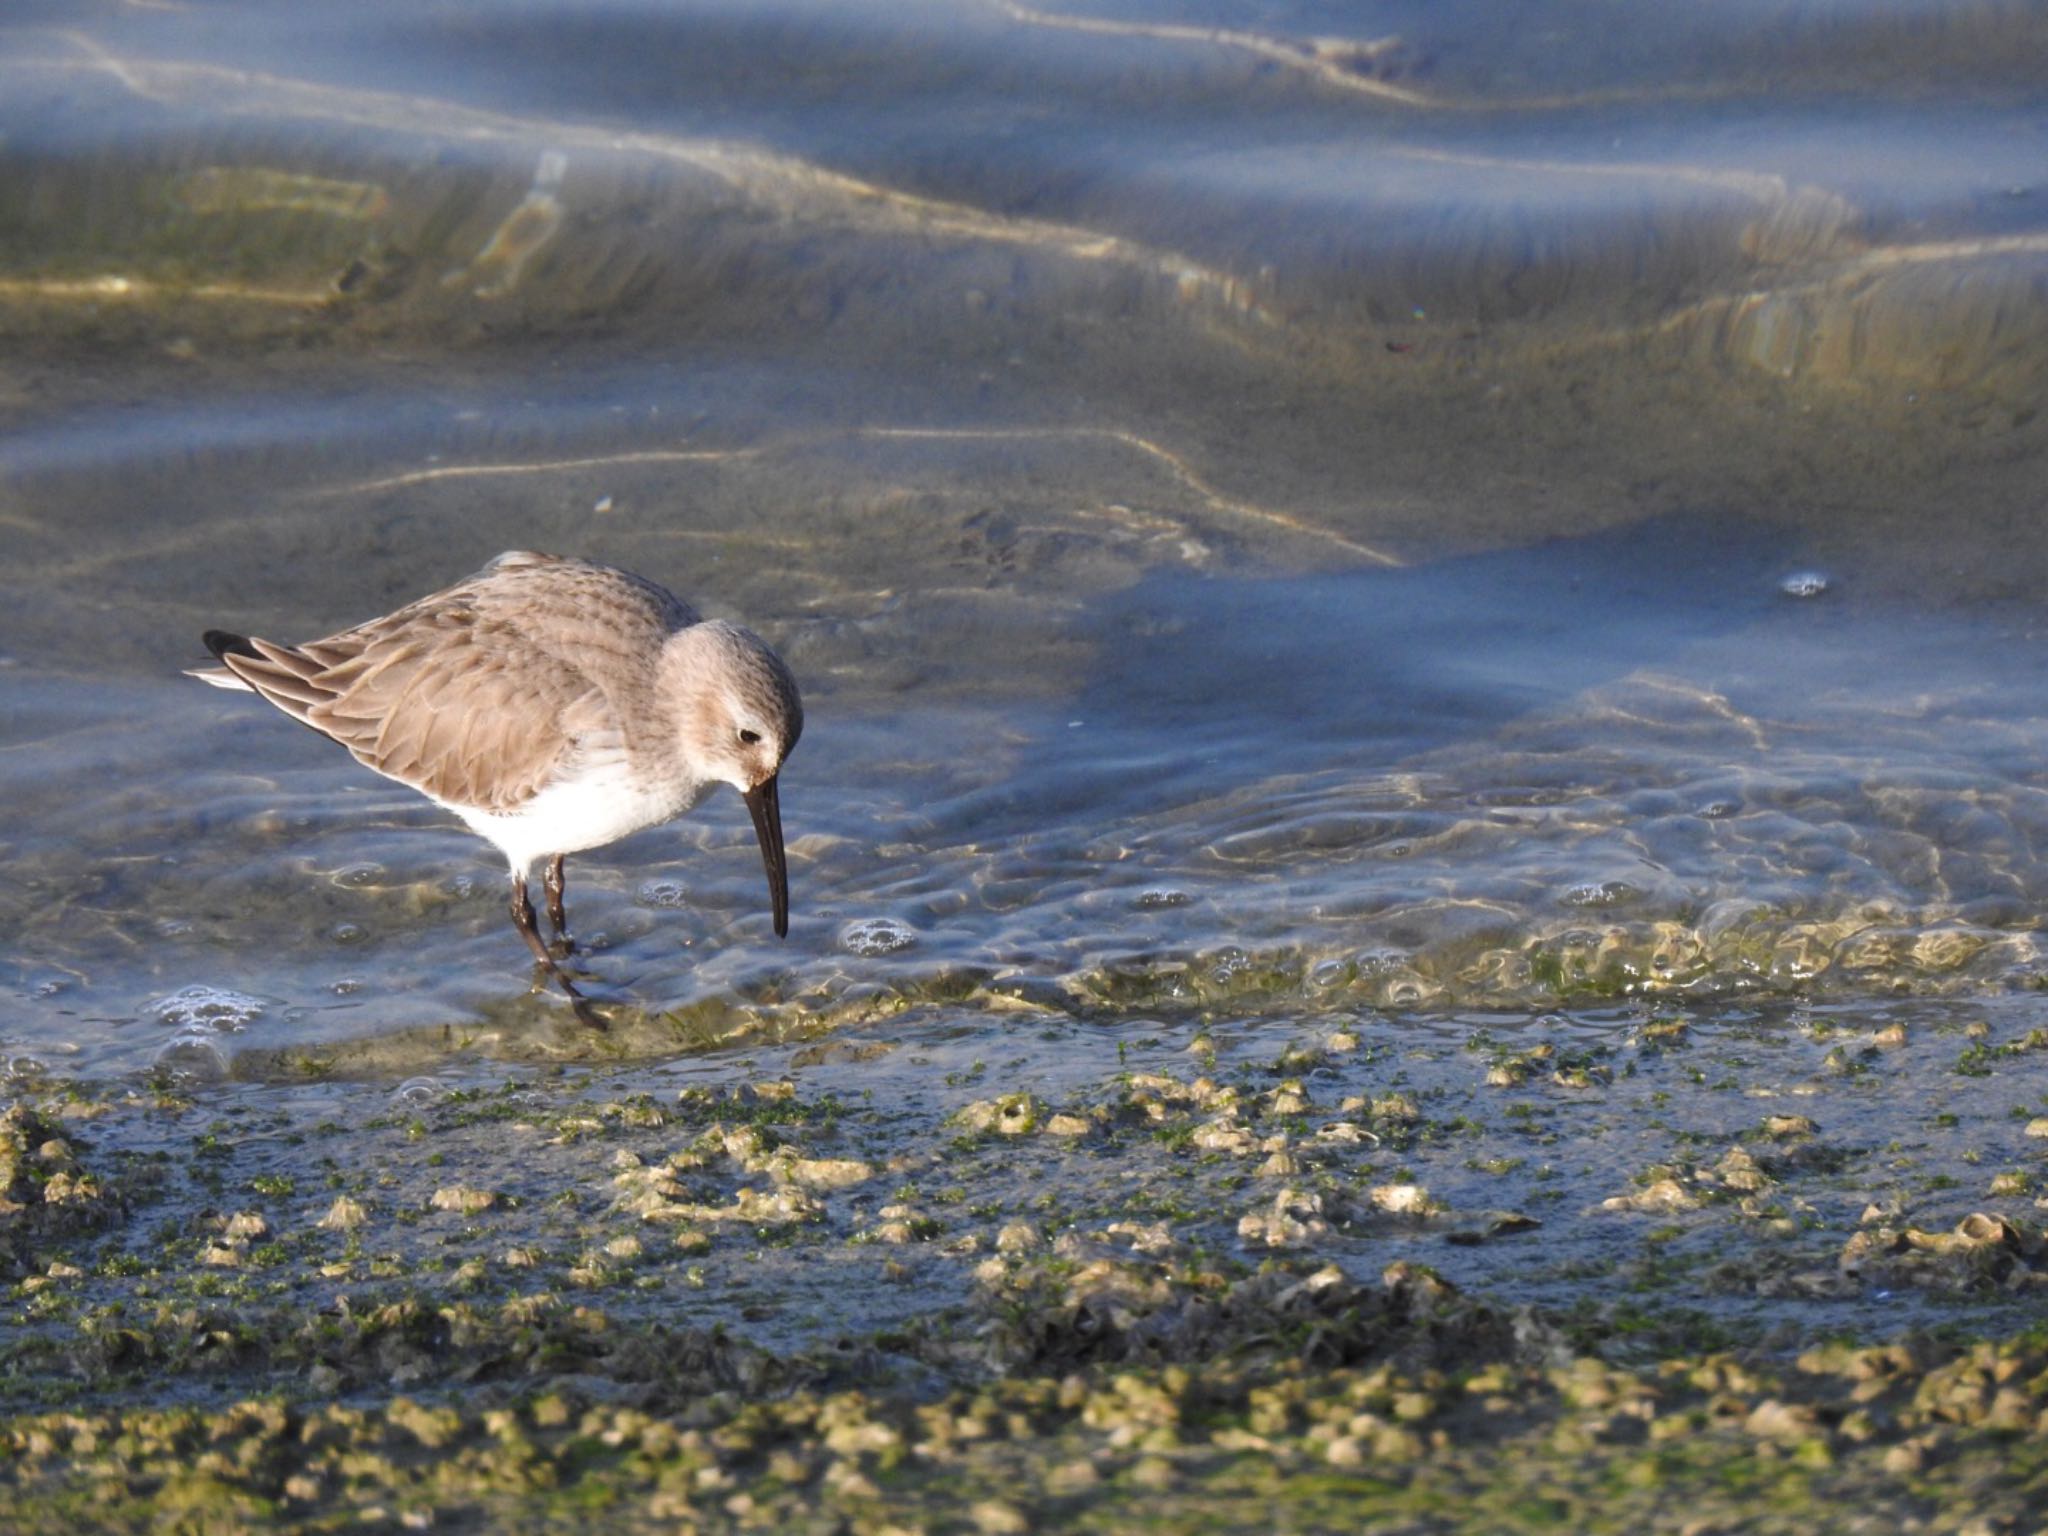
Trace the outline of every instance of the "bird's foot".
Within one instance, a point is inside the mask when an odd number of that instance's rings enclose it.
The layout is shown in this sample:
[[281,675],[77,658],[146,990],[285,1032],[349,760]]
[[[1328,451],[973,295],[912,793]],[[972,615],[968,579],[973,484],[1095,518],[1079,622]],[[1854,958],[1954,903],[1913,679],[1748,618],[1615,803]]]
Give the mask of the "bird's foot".
[[[608,1022],[596,1009],[591,999],[577,986],[569,974],[551,961],[535,963],[531,987],[532,993],[548,992],[551,984],[562,991],[579,1021],[593,1029],[608,1030]],[[587,976],[588,972],[578,972]]]
[[591,1000],[579,993],[573,993],[570,998],[571,1009],[578,1021],[590,1029],[601,1032],[609,1032],[609,1021],[596,1008]]

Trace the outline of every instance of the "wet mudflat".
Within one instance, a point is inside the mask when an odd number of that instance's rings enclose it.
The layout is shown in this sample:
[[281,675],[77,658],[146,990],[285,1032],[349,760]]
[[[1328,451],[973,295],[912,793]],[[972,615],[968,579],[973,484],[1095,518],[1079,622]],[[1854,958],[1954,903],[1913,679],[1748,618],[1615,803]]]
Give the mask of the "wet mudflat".
[[[2048,1356],[2038,1325],[2048,1121],[2048,745],[2041,95],[2048,31],[2033,6],[1779,3],[1621,14],[1606,4],[1269,6],[359,5],[320,21],[268,0],[97,8],[54,2],[0,20],[0,1198],[0,1522],[11,1529],[1288,1530],[2032,1530]],[[783,780],[795,912],[775,942],[745,813],[734,799],[571,864],[570,911],[601,1033],[532,988],[489,853],[446,817],[260,708],[180,678],[209,626],[303,639],[387,610],[518,546],[612,560],[764,633],[802,679],[809,725]]]
[[189,1094],[166,1080],[98,1090],[26,1084],[4,1127],[11,1212],[5,1379],[11,1504],[21,1529],[57,1529],[80,1515],[135,1530],[170,1513],[200,1530],[258,1524],[546,1530],[596,1510],[620,1529],[1235,1529],[1279,1513],[1280,1529],[1516,1529],[1955,1529],[2025,1514],[2047,1472],[2031,1455],[2048,1366],[2034,1323],[2048,1264],[2039,1206],[2048,1104],[2032,1066],[2048,1051],[2032,1005],[1613,1007],[1540,1016],[1395,1021],[1337,1014],[1128,1021],[1114,1029],[1020,1009],[996,1036],[975,1016],[933,1007],[817,1041],[631,1068],[592,1063],[373,1084],[273,1081]]

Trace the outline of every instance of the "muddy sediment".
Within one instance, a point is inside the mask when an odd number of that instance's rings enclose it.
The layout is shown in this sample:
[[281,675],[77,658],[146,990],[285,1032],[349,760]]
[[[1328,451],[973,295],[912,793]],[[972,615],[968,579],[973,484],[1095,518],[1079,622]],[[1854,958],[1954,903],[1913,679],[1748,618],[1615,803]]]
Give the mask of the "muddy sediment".
[[55,1531],[89,1507],[106,1526],[545,1530],[598,1508],[620,1529],[1239,1529],[1277,1509],[1282,1528],[1491,1529],[1867,1529],[1872,1519],[1947,1531],[2025,1511],[2044,1469],[2026,1451],[2048,1411],[2048,1353],[2033,1325],[2048,1258],[2036,1197],[2048,1125],[2025,1069],[2047,1047],[2021,998],[1987,1006],[1581,1011],[1511,1028],[1366,1015],[1020,1026],[1007,1057],[939,1008],[839,1039],[652,1067],[613,1066],[292,1089],[30,1083],[5,1123],[7,1310],[0,1424],[15,1528]]

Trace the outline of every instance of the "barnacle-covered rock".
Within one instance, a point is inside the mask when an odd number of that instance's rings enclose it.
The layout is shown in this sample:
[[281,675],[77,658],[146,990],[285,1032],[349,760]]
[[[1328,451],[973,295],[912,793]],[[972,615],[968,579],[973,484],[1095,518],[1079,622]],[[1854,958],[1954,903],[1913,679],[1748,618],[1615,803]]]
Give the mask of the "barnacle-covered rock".
[[1340,1366],[1394,1350],[1418,1366],[1507,1358],[1552,1346],[1541,1328],[1470,1300],[1426,1267],[1398,1263],[1388,1268],[1377,1288],[1356,1283],[1335,1265],[1275,1254],[1250,1272],[1215,1265],[1195,1250],[1174,1241],[1142,1245],[1104,1233],[1091,1237],[1068,1234],[1052,1249],[986,1259],[976,1270],[976,1282],[988,1317],[980,1332],[990,1363],[1015,1375],[1056,1372],[1072,1366],[1120,1362],[1204,1366],[1224,1358],[1248,1365],[1265,1358],[1305,1367]]
[[2026,1288],[2048,1283],[2048,1244],[2039,1230],[2025,1227],[1999,1214],[1971,1213],[1946,1232],[1878,1225],[1853,1233],[1840,1252],[1840,1272],[1867,1285],[1888,1286],[1910,1285],[1937,1291],[1960,1292]]
[[28,1266],[28,1243],[52,1236],[92,1230],[119,1220],[126,1206],[98,1175],[81,1164],[77,1149],[47,1118],[20,1104],[0,1113],[0,1274],[19,1274]]
[[953,1118],[955,1124],[966,1131],[1006,1135],[1027,1135],[1037,1130],[1046,1117],[1046,1106],[1030,1093],[1014,1093],[991,1100],[977,1101],[958,1111]]
[[1601,1209],[1645,1213],[1666,1213],[1694,1209],[1701,1203],[1699,1195],[1678,1177],[1667,1174],[1652,1180],[1635,1192],[1609,1197],[1601,1202]]
[[1321,1197],[1290,1187],[1281,1190],[1270,1203],[1243,1216],[1238,1225],[1238,1237],[1251,1244],[1283,1249],[1304,1247],[1327,1232]]

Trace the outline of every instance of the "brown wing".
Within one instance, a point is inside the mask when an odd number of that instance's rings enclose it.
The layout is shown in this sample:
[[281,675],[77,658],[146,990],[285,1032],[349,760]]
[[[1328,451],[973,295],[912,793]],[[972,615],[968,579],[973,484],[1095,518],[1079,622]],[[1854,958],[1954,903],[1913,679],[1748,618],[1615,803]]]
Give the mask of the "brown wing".
[[355,629],[292,648],[257,639],[216,651],[222,664],[279,709],[336,740],[370,768],[446,802],[494,810],[513,810],[541,789],[573,753],[635,752],[640,731],[651,724],[652,662],[667,634],[696,616],[663,588],[612,568],[546,555],[510,551],[475,576]]

